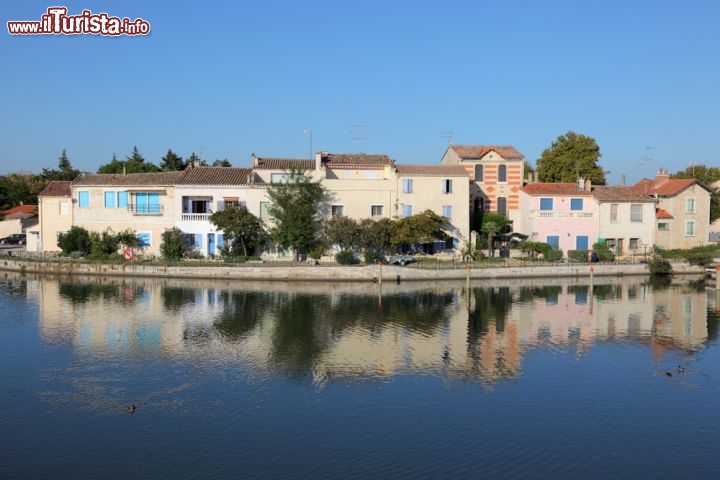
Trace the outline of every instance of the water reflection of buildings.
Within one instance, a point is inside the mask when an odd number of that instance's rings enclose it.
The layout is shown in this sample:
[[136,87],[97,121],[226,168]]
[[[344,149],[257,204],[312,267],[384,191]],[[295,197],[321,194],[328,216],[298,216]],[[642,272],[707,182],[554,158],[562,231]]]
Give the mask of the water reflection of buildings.
[[566,280],[549,286],[535,281],[514,281],[466,290],[464,284],[424,285],[383,285],[381,298],[376,284],[331,285],[323,284],[264,284],[240,285],[235,282],[193,282],[180,280],[126,279],[88,279],[63,283],[51,278],[28,279],[28,295],[38,296],[40,333],[47,342],[73,345],[76,350],[125,355],[135,352],[187,357],[194,361],[207,361],[248,369],[265,369],[314,378],[316,383],[361,378],[380,378],[406,373],[425,373],[469,381],[491,382],[520,375],[523,357],[529,350],[547,348],[571,348],[581,356],[597,342],[630,341],[646,345],[659,360],[670,350],[692,353],[708,342],[708,293],[687,283],[663,288],[654,287],[642,278],[624,278],[594,283]]

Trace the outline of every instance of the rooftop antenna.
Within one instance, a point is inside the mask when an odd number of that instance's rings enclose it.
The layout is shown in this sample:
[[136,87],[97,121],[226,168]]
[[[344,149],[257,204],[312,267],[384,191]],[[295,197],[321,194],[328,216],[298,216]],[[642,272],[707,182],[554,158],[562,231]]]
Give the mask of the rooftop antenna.
[[352,140],[358,142],[359,151],[362,151],[362,142],[370,138],[367,135],[367,129],[370,125],[358,124],[352,124],[351,127],[351,136]]
[[446,138],[448,146],[452,143],[453,132],[451,131],[442,131],[438,132],[442,138]]
[[654,148],[650,146],[645,147],[646,151],[646,155],[640,158],[643,160],[640,162],[642,166],[643,164],[644,170],[644,176],[645,178],[649,178],[648,176],[648,172],[649,168],[653,161],[653,159],[651,155],[650,154],[650,150]]
[[309,158],[312,159],[314,158],[313,151],[312,135],[312,131],[310,128],[306,128],[305,130],[304,128],[304,132],[309,138],[309,151],[310,155]]

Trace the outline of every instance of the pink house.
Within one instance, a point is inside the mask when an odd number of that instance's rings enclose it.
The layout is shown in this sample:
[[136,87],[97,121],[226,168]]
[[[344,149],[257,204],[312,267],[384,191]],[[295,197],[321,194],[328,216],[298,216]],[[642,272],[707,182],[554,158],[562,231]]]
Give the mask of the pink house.
[[589,250],[599,237],[598,203],[592,195],[590,181],[576,183],[533,183],[525,185],[520,191],[520,225],[516,230],[529,236],[530,241],[549,243],[553,248],[562,250],[565,256],[569,250]]

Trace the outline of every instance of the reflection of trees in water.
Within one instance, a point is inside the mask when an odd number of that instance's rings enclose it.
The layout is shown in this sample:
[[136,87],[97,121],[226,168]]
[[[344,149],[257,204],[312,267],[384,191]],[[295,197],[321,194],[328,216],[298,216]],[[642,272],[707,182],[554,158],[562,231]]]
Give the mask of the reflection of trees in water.
[[562,291],[562,287],[558,285],[554,285],[552,286],[546,286],[520,287],[518,293],[518,301],[525,303],[537,299],[547,300],[553,298],[557,298]]
[[220,292],[218,299],[222,306],[222,311],[214,321],[213,327],[227,339],[238,340],[245,338],[255,330],[268,310],[268,306],[273,304],[273,297],[280,295],[276,293],[250,293],[224,290]]
[[120,298],[120,286],[116,284],[86,284],[62,283],[59,287],[60,296],[71,301],[73,303],[85,303],[92,299],[97,299],[108,300]]
[[[483,340],[487,335],[500,336],[504,334],[506,321],[512,306],[513,298],[511,290],[507,287],[485,289],[479,288],[473,289],[471,293],[475,302],[468,314],[467,349],[467,354],[472,366],[472,370],[487,379],[500,376],[513,376],[505,366],[504,350],[491,343],[489,347],[494,349],[487,354],[493,355],[493,365],[482,364],[482,352]],[[524,293],[533,297],[542,289],[529,289]],[[484,368],[492,368],[492,371],[480,372]]]
[[671,286],[672,280],[672,275],[651,275],[648,279],[648,284],[653,292],[657,292],[662,291],[667,289]]
[[4,289],[7,294],[12,297],[25,297],[27,294],[27,281],[8,278],[8,274],[5,274]]
[[718,338],[718,333],[720,322],[720,314],[709,310],[707,314],[707,331],[708,343],[715,342]]
[[196,300],[196,295],[198,291],[196,288],[188,288],[163,286],[161,289],[161,296],[165,309],[174,312],[178,312],[185,304],[194,304]]

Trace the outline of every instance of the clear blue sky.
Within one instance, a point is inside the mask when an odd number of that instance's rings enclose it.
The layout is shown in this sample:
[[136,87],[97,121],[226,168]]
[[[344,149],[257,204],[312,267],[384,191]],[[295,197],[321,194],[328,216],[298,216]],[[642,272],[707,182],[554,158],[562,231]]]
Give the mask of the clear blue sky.
[[[720,155],[715,144],[720,133],[720,4],[715,0],[661,1],[433,1],[250,1],[154,2],[133,0],[44,2],[30,0],[1,3],[3,35],[0,44],[0,173],[55,168],[63,147],[76,168],[93,171],[116,155],[123,159],[136,144],[146,159],[157,164],[169,147],[185,158],[194,150],[209,162],[226,157],[236,166],[250,166],[250,155],[307,158],[311,139],[303,130],[311,128],[313,151],[385,153],[400,163],[438,163],[448,143],[443,132],[452,131],[453,144],[511,144],[523,153],[531,165],[557,137],[571,130],[596,138],[603,154],[601,161],[611,183],[618,183],[622,173],[630,183],[663,168],[675,173],[691,164],[719,165]],[[9,36],[5,23],[10,20],[37,20],[52,5],[66,6],[72,15],[84,10],[149,21],[152,31],[148,36],[114,38],[91,35]]]

